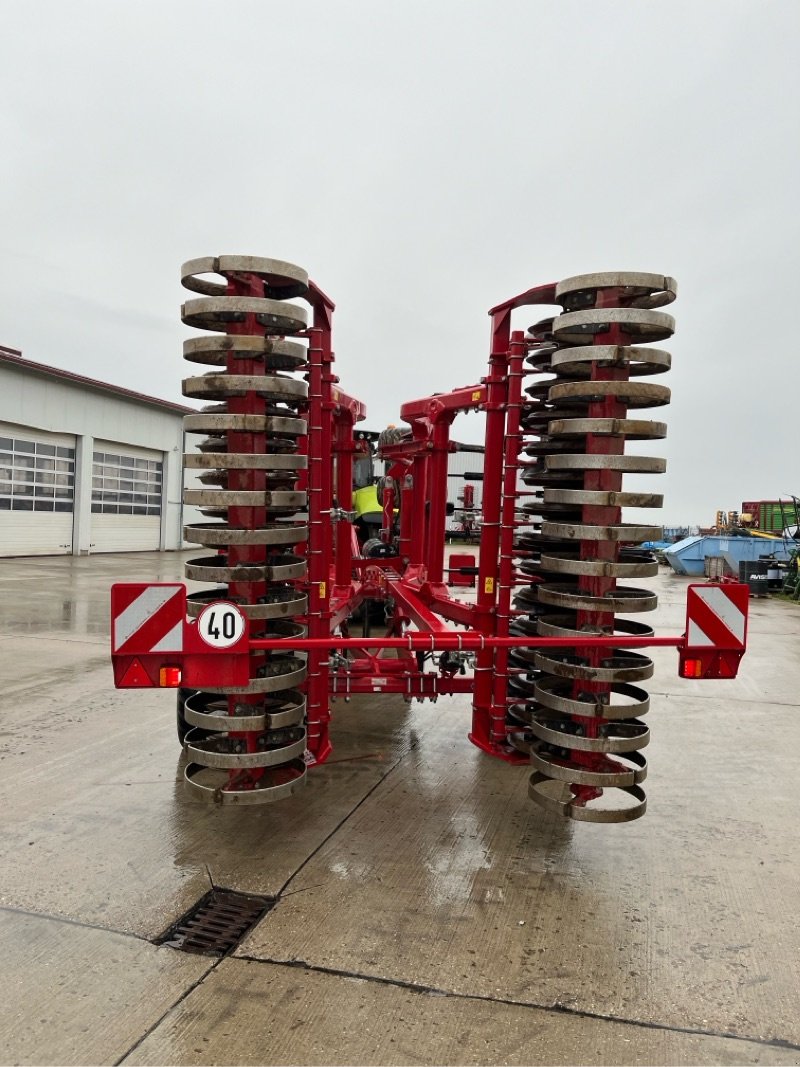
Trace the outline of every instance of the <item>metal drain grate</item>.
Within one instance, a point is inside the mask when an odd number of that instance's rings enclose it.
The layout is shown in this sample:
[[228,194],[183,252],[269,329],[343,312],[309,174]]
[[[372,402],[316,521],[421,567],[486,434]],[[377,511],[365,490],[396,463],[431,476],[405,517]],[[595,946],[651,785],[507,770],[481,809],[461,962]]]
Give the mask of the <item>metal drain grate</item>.
[[187,953],[222,956],[235,947],[239,942],[273,906],[274,901],[267,898],[251,896],[224,889],[213,889],[202,898],[160,937],[154,943],[168,946]]

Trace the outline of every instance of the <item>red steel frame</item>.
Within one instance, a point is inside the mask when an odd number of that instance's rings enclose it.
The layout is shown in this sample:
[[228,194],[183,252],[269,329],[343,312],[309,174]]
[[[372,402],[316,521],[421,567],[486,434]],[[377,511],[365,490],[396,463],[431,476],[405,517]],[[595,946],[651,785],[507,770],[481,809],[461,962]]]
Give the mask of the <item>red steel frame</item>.
[[[313,285],[310,297],[314,313],[309,354],[309,596],[308,639],[293,642],[293,647],[309,652],[308,713],[308,748],[317,764],[329,757],[329,700],[361,693],[398,693],[410,700],[459,693],[473,693],[471,741],[487,753],[511,762],[528,762],[507,740],[509,649],[526,646],[571,647],[575,640],[564,638],[523,639],[509,636],[513,591],[517,583],[514,543],[520,492],[518,481],[521,429],[523,361],[528,350],[523,331],[511,331],[511,313],[522,306],[555,304],[555,284],[533,288],[491,309],[491,342],[488,373],[480,383],[404,404],[400,415],[411,430],[403,441],[381,444],[380,458],[389,463],[389,486],[384,503],[385,540],[398,494],[400,502],[398,554],[387,558],[362,558],[348,513],[352,507],[352,462],[356,452],[355,425],[366,416],[364,406],[341,391],[332,372],[331,325],[332,303]],[[468,603],[450,596],[445,582],[444,559],[449,453],[459,447],[450,440],[450,428],[458,413],[481,409],[486,415],[483,492],[477,603]],[[392,620],[385,637],[349,637],[348,620],[364,598],[393,602]],[[429,651],[475,652],[474,677],[462,676],[449,667],[439,672],[422,671],[417,655]],[[684,638],[616,638],[582,638],[581,647],[681,646]],[[332,666],[327,656],[330,651],[349,654]],[[382,659],[379,651],[394,649],[398,658]],[[255,637],[252,648],[275,647]]]
[[[309,760],[321,765],[332,753],[329,730],[331,700],[352,694],[386,692],[424,700],[455,693],[473,693],[471,741],[485,752],[513,763],[528,759],[509,743],[507,722],[509,650],[522,647],[575,647],[575,637],[520,637],[510,635],[513,589],[531,579],[515,573],[517,513],[522,492],[519,487],[523,364],[529,345],[521,331],[511,331],[511,312],[526,305],[555,305],[555,284],[536,287],[492,308],[488,374],[477,384],[404,404],[400,413],[409,431],[385,438],[378,456],[389,464],[384,504],[383,540],[392,542],[390,530],[399,499],[398,554],[382,558],[364,558],[351,520],[354,455],[361,450],[355,427],[366,415],[365,406],[342,391],[333,370],[332,325],[334,303],[312,282],[307,297],[313,313],[311,326],[301,336],[308,338],[307,469],[298,486],[308,492],[308,543],[296,549],[307,556],[307,637],[295,639],[264,638],[264,625],[250,626],[247,653],[290,648],[307,652],[307,740]],[[486,415],[481,529],[476,603],[452,598],[445,583],[445,547],[449,453],[460,447],[451,440],[450,429],[458,413],[481,409]],[[689,677],[733,677],[743,649],[690,650],[685,637],[627,637],[619,635],[580,638],[580,649],[596,655],[602,648],[677,647],[681,653],[681,673]],[[354,611],[365,598],[392,602],[386,635],[351,637],[348,626]],[[424,671],[424,654],[434,652],[474,652],[474,677],[461,675],[451,659],[434,671]],[[131,658],[114,655],[117,684],[154,684],[158,665],[153,656],[141,656],[152,682],[121,682]],[[245,559],[248,549],[230,549],[231,560]],[[245,472],[235,476],[249,489],[254,475]],[[232,401],[232,410],[248,411],[248,401]],[[246,279],[237,280],[236,292],[248,292]],[[379,658],[380,651],[394,649],[397,658]],[[225,672],[226,656],[216,656],[219,672]],[[185,669],[183,685],[193,684]],[[607,515],[586,515],[599,521]]]

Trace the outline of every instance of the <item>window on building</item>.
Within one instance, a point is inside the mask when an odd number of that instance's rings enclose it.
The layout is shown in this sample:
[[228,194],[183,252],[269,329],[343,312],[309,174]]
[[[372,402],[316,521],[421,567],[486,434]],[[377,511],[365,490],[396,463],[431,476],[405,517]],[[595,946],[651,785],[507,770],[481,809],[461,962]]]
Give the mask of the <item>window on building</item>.
[[94,452],[92,474],[92,513],[159,516],[161,512],[162,478],[163,466],[160,461],[137,459],[123,455],[98,452]]
[[0,510],[64,512],[72,512],[74,507],[74,479],[75,449],[14,438],[0,437]]

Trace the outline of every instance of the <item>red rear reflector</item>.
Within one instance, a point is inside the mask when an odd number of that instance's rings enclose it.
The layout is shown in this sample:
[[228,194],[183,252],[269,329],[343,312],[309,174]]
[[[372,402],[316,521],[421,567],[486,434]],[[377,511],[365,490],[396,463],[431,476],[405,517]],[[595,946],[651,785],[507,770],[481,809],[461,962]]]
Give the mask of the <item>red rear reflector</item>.
[[173,688],[179,687],[181,682],[181,668],[174,666],[160,667],[159,676],[159,686]]
[[134,658],[122,677],[118,684],[118,688],[133,687],[151,687],[153,683],[139,659]]

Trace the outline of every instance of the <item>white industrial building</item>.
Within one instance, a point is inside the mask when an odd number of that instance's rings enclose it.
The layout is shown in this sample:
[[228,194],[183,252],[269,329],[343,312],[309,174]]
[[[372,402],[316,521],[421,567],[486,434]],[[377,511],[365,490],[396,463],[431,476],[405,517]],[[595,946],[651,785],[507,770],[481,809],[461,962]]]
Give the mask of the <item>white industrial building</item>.
[[182,457],[184,449],[183,416],[193,409],[27,360],[18,351],[0,346],[0,556],[40,555],[176,549],[182,546]]

